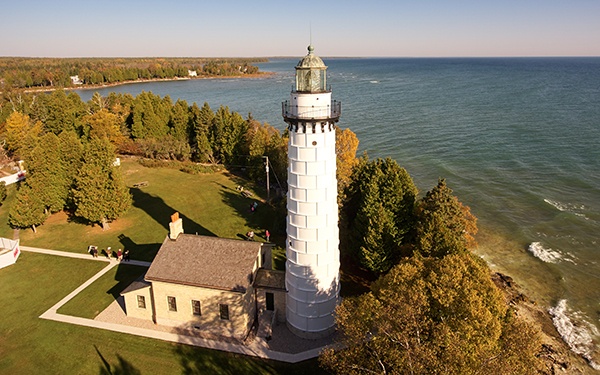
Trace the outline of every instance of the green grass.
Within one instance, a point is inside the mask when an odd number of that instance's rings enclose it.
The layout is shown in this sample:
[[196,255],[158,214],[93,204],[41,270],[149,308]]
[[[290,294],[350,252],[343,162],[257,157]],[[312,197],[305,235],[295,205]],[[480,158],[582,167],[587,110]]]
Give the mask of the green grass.
[[[248,374],[322,374],[315,359],[298,364],[288,364],[228,353],[176,344],[141,337],[40,319],[41,314],[106,265],[105,263],[24,252],[16,264],[0,270],[0,317],[0,373],[17,375],[38,373],[51,374]],[[110,286],[110,280],[103,280],[99,285]],[[113,280],[115,286],[120,280]]]
[[[41,314],[104,267],[107,263],[58,257],[24,252],[15,265],[0,270],[0,374],[175,374],[323,374],[315,358],[295,365],[171,343],[130,335],[39,319]],[[260,202],[264,192],[238,177],[225,173],[193,175],[166,168],[146,168],[126,158],[122,163],[123,172],[128,186],[147,180],[149,186],[132,190],[134,205],[124,216],[112,223],[110,230],[102,231],[100,227],[87,225],[69,219],[64,213],[54,214],[34,233],[30,230],[20,230],[21,245],[84,253],[91,244],[104,248],[129,248],[133,259],[151,260],[167,234],[171,214],[177,210],[183,218],[184,232],[238,238],[252,228],[260,240],[265,228],[271,229],[272,238],[284,240],[286,233],[276,233],[273,225],[274,211],[262,203],[256,213],[250,213],[249,206],[253,199],[242,197],[235,188],[240,184],[252,190]],[[122,265],[108,273],[84,290],[60,309],[61,313],[91,318],[113,301],[116,295],[132,280],[145,270],[141,267]],[[13,230],[7,225],[8,211],[14,201],[16,188],[11,184],[5,204],[0,207],[0,236],[13,238]],[[284,253],[279,252],[275,262],[283,263]]]
[[120,294],[129,284],[147,271],[146,267],[135,266],[124,264],[119,264],[82,291],[56,311],[61,314],[71,315],[90,319],[94,318],[118,298]]
[[[93,226],[73,220],[64,213],[52,214],[35,234],[30,228],[19,232],[22,245],[67,251],[85,253],[89,245],[97,245],[101,250],[110,247],[115,251],[119,248],[130,249],[132,259],[151,261],[168,233],[168,224],[173,213],[177,210],[183,219],[183,225],[185,233],[195,233],[230,238],[240,238],[251,229],[255,232],[257,240],[264,239],[264,229],[270,229],[274,238],[284,238],[280,234],[274,233],[274,210],[268,205],[262,204],[264,197],[264,189],[256,188],[249,182],[225,172],[194,175],[167,168],[145,168],[132,159],[123,159],[122,164],[122,171],[128,186],[133,186],[136,182],[148,181],[148,186],[140,188],[131,188],[133,199],[133,205],[126,214],[110,224],[110,229],[103,231],[99,225]],[[14,201],[15,187],[9,186],[9,196],[0,210],[0,234],[11,239],[13,231],[7,225],[7,212]],[[254,198],[245,198],[235,189],[237,185],[242,185],[254,192]],[[256,213],[251,213],[249,207],[254,200],[261,202]]]

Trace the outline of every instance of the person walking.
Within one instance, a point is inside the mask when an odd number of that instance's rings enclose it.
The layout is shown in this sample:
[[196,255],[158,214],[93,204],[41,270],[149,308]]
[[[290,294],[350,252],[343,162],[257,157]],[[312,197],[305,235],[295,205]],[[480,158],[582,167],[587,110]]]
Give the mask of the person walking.
[[124,252],[124,261],[130,261],[130,256],[129,251],[127,248]]
[[120,262],[122,259],[122,249],[118,249],[117,254],[117,260]]
[[270,233],[268,229],[266,231],[265,229],[265,233],[266,241],[269,242],[270,242]]

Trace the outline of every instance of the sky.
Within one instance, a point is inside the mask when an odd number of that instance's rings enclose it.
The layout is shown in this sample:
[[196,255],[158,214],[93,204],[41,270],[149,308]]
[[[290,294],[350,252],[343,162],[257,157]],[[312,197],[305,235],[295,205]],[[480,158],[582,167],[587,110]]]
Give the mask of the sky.
[[314,44],[317,55],[329,57],[464,57],[511,56],[600,56],[600,0],[367,0],[293,0],[214,0],[210,1],[196,0],[0,0],[0,56],[47,57],[246,57],[303,56],[309,43]]

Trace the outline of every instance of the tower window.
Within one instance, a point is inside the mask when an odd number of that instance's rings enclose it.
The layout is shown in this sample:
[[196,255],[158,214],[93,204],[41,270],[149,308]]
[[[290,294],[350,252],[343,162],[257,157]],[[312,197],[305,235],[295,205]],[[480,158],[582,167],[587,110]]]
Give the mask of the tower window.
[[316,146],[317,145],[317,141],[313,141],[312,144],[314,146]]

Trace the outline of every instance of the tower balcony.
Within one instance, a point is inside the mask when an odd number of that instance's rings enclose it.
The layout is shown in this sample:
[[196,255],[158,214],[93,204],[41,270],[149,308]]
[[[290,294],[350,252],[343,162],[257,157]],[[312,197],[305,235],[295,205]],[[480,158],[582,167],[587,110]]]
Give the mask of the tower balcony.
[[296,123],[303,120],[319,122],[327,121],[332,122],[338,122],[341,114],[341,102],[335,100],[330,103],[331,104],[318,106],[312,105],[308,106],[304,106],[293,104],[288,101],[282,102],[282,115],[286,123]]

